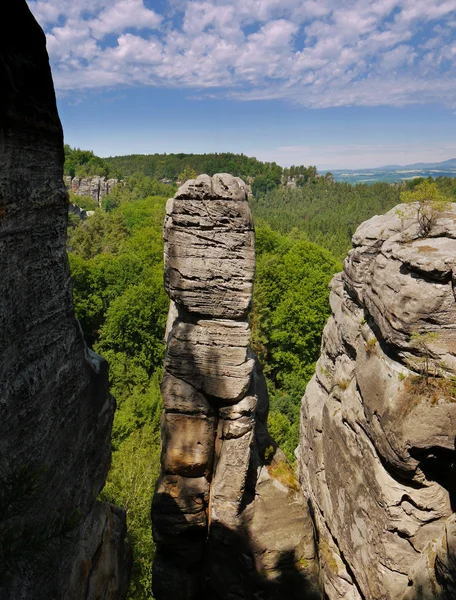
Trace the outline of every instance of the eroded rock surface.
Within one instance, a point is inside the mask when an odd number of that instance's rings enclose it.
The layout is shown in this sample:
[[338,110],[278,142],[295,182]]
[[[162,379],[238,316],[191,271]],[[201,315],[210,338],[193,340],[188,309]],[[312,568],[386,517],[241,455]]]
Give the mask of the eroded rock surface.
[[[255,262],[253,228],[244,182],[227,174],[218,174],[212,177],[204,175],[185,183],[168,203],[164,229],[165,247],[165,285],[172,302],[167,327],[167,348],[162,392],[163,400],[161,473],[154,496],[152,512],[154,536],[157,546],[153,577],[154,595],[157,600],[218,600],[261,598],[266,600],[318,598],[316,556],[312,523],[307,505],[298,490],[274,477],[274,466],[284,466],[284,457],[266,431],[268,400],[264,380],[249,346],[250,331],[247,316],[251,304]],[[266,466],[265,453],[272,465]]]
[[[44,35],[31,14],[24,0],[9,2],[0,26],[0,281],[0,598],[28,600],[96,599],[115,600],[123,598],[128,577],[125,543],[125,516],[123,511],[96,504],[96,498],[104,484],[110,463],[110,436],[115,403],[108,391],[107,363],[87,348],[73,311],[69,271],[65,247],[68,201],[63,182],[63,135],[57,112]],[[97,565],[110,572],[105,580]]]
[[78,177],[65,176],[64,181],[66,188],[72,191],[75,195],[85,197],[91,197],[100,207],[103,198],[109,194],[116,185],[123,185],[123,181],[113,178],[108,178],[99,176],[82,178]]
[[412,208],[401,221],[395,208],[385,215],[375,217],[361,225],[353,237],[353,247],[344,263],[344,271],[332,280],[330,297],[332,313],[323,334],[322,353],[302,403],[299,457],[301,486],[313,509],[318,533],[320,566],[326,594],[329,600],[425,600],[454,598],[456,581],[454,507],[456,497],[455,474],[456,396],[452,379],[456,374],[456,306],[454,290],[454,275],[456,267],[456,209],[441,214],[427,238],[420,238]]

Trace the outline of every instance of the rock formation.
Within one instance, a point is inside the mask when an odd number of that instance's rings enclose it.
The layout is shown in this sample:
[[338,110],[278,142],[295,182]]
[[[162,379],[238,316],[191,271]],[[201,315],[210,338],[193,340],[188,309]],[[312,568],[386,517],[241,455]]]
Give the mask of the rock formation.
[[77,177],[65,176],[64,179],[65,186],[76,195],[81,196],[87,196],[92,198],[100,206],[103,197],[108,196],[114,186],[118,184],[123,185],[122,181],[114,178],[98,177],[89,177],[83,178]]
[[160,600],[217,600],[261,598],[266,599],[302,599],[319,597],[315,590],[317,578],[312,522],[306,505],[296,486],[282,483],[276,474],[285,467],[283,455],[268,435],[266,427],[268,401],[265,383],[249,345],[248,311],[251,303],[255,264],[253,227],[244,182],[225,173],[211,177],[204,175],[185,183],[168,203],[164,229],[165,247],[165,285],[172,302],[167,331],[167,348],[162,389],[163,400],[161,473],[154,496],[152,512],[154,536],[157,546],[153,582],[155,599]]
[[401,206],[383,216],[375,217],[360,226],[353,238],[353,248],[346,259],[343,273],[333,277],[330,296],[332,313],[324,331],[321,356],[302,402],[299,458],[301,486],[312,508],[319,542],[319,559],[326,597],[330,600],[449,600],[456,597],[455,452],[456,414],[456,306],[454,288],[456,268],[456,210],[440,214],[428,237],[422,239],[412,208]]
[[92,216],[94,213],[94,211],[87,211],[84,209],[70,202],[69,205],[69,213],[74,215],[78,217],[80,220],[84,221],[88,217]]
[[69,270],[65,249],[68,199],[63,183],[63,135],[57,112],[44,35],[31,14],[24,0],[9,2],[0,26],[0,244],[0,320],[1,324],[0,397],[0,598],[28,600],[119,600],[124,597],[128,572],[128,554],[125,545],[125,514],[121,509],[96,502],[110,466],[110,434],[115,402],[108,392],[107,363],[88,349],[73,311]]

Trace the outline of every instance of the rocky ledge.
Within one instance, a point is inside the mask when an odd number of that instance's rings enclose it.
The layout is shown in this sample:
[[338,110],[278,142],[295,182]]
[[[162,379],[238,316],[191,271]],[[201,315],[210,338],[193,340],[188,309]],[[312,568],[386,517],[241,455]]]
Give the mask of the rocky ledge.
[[353,247],[344,263],[344,271],[332,280],[330,297],[332,313],[324,331],[321,356],[302,402],[299,456],[300,484],[311,505],[318,534],[321,577],[328,600],[449,600],[456,597],[455,450],[456,415],[456,308],[454,285],[456,270],[456,209],[439,214],[428,236],[421,238],[413,207],[400,206],[383,216],[376,216],[360,226],[353,237]]
[[268,400],[264,379],[249,345],[250,332],[248,320],[254,277],[254,233],[244,182],[227,174],[218,174],[211,177],[203,175],[184,184],[168,203],[164,229],[165,247],[165,285],[171,300],[167,332],[167,348],[162,392],[163,400],[161,473],[154,496],[152,512],[154,538],[157,545],[153,579],[154,595],[157,600],[222,600],[260,598],[266,600],[318,598],[314,537],[309,511],[283,455],[266,431]]

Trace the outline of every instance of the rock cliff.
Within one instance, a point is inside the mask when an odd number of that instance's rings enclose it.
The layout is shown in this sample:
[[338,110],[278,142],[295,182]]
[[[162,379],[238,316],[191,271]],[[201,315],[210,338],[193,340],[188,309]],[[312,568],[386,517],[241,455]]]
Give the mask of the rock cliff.
[[317,598],[317,573],[312,523],[307,506],[284,462],[284,457],[266,431],[268,399],[264,380],[249,345],[248,311],[251,303],[255,264],[253,227],[244,182],[225,173],[211,177],[204,175],[185,183],[168,203],[164,229],[165,247],[165,284],[171,303],[167,332],[167,348],[162,393],[163,398],[161,474],[156,488],[152,510],[153,528],[157,549],[154,567],[154,595],[157,600],[217,600],[261,598],[265,600]]
[[302,402],[299,456],[300,484],[312,507],[319,543],[319,556],[322,580],[328,600],[448,600],[456,597],[455,454],[456,413],[456,306],[454,288],[456,268],[456,209],[440,214],[428,237],[422,238],[412,209],[407,208],[401,220],[395,208],[385,215],[375,217],[360,226],[353,237],[353,247],[344,263],[344,271],[332,280],[330,297],[332,313],[324,331],[321,356]]
[[125,514],[121,509],[96,502],[110,466],[110,434],[115,402],[108,392],[107,363],[100,357],[87,349],[73,311],[69,270],[65,248],[68,200],[63,183],[63,141],[43,33],[23,0],[9,3],[0,25],[0,265],[1,272],[0,287],[0,598],[28,600],[119,600],[124,597],[128,572],[128,554],[125,544]]
[[76,195],[81,196],[87,196],[92,198],[100,206],[103,197],[107,196],[115,185],[124,183],[121,180],[103,177],[89,177],[85,178],[66,176],[64,178],[65,186]]

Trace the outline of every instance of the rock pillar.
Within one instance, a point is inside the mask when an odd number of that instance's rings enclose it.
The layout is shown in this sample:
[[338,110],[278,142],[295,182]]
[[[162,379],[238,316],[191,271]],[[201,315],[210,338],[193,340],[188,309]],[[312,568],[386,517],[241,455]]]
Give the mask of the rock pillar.
[[108,392],[107,363],[87,348],[73,311],[70,277],[66,252],[66,235],[68,200],[63,181],[63,140],[43,33],[23,0],[10,1],[0,24],[0,325],[0,596],[3,600],[76,600],[101,598],[116,600],[124,597],[128,576],[128,563],[125,545],[125,513],[119,509],[95,502],[104,484],[110,463],[110,436],[115,402]]
[[157,600],[186,600],[248,598],[259,592],[264,599],[280,598],[288,589],[290,598],[312,598],[310,579],[315,579],[312,527],[306,507],[300,495],[271,477],[264,458],[283,462],[284,457],[267,433],[266,424],[268,399],[264,383],[249,345],[250,333],[248,314],[251,305],[255,265],[253,225],[243,181],[226,174],[212,176],[203,175],[185,183],[168,203],[164,229],[165,247],[165,285],[171,300],[162,395],[163,401],[161,474],[154,497],[152,515],[157,552],[154,567],[154,594]]

